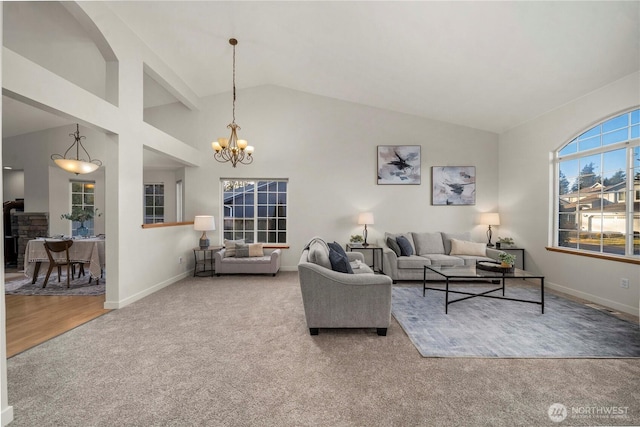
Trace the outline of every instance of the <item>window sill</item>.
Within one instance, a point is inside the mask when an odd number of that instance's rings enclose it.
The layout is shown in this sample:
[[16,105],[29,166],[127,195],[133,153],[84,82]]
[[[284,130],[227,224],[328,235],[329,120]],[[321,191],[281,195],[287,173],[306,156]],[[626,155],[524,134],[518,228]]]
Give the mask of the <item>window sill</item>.
[[153,228],[170,227],[188,225],[192,225],[195,223],[192,221],[188,222],[176,222],[160,223],[146,224],[142,224],[142,228],[145,229]]
[[640,259],[635,259],[627,257],[618,256],[612,255],[607,255],[598,253],[594,253],[569,249],[564,248],[552,247],[546,247],[546,250],[556,252],[568,254],[588,257],[601,259],[606,260],[640,265]]

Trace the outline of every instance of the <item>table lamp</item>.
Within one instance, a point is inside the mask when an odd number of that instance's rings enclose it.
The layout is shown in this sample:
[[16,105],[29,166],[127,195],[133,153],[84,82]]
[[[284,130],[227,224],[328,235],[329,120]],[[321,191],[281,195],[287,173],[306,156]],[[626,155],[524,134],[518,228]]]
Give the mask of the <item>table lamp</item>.
[[210,243],[205,231],[215,230],[215,220],[213,216],[207,216],[203,215],[201,216],[195,216],[194,223],[194,230],[199,231],[203,231],[202,235],[199,241],[199,245],[200,249],[205,249],[209,247]]
[[484,225],[488,225],[487,236],[488,240],[487,247],[492,247],[495,245],[491,242],[492,236],[492,225],[496,226],[500,225],[500,220],[499,213],[483,213],[480,217],[480,224]]
[[366,247],[370,245],[367,242],[367,236],[368,232],[367,229],[367,225],[370,224],[370,225],[374,224],[374,220],[373,213],[369,212],[364,212],[359,215],[358,222],[359,225],[364,225],[364,229],[363,234],[364,241],[363,246]]

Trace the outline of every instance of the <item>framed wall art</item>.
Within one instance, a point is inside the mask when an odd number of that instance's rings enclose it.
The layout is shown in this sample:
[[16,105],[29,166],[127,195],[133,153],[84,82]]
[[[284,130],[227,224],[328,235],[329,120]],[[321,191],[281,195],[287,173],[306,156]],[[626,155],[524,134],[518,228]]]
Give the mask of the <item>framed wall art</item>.
[[421,146],[417,145],[398,145],[396,146],[384,145],[377,147],[377,183],[380,185],[398,184],[403,185],[417,185],[421,184]]
[[444,167],[432,167],[432,205],[475,205],[476,195],[476,172],[474,166],[446,166]]

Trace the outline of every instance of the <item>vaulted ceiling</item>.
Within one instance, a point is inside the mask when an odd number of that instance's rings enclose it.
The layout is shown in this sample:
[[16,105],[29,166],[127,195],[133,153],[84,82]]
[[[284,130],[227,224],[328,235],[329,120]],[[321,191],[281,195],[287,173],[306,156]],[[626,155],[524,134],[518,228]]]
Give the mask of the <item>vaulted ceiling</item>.
[[316,94],[501,133],[640,69],[640,3],[603,1],[571,2],[552,1],[502,2],[463,1],[433,2],[341,2],[288,2],[129,1],[108,3],[112,10],[201,97],[230,90],[232,51],[227,39],[237,37],[237,84],[239,88],[272,84]]
[[[499,133],[521,124],[632,73],[640,69],[640,1],[532,2],[437,1],[432,2],[302,1],[295,2],[143,1],[105,2],[200,97],[231,91],[232,49],[228,42],[231,37],[237,38],[237,85],[239,89],[261,85],[272,84],[306,92]],[[5,100],[5,137],[35,130],[29,126],[61,126],[57,118],[35,112],[30,121],[27,107]],[[11,115],[12,130],[7,128],[7,115]]]

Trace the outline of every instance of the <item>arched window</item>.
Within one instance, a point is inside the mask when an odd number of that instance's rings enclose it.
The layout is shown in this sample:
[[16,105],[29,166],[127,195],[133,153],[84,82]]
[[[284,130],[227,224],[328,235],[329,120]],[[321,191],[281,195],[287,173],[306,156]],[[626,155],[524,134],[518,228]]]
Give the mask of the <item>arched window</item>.
[[555,194],[555,221],[553,246],[557,247],[610,255],[635,258],[640,257],[640,110],[636,109],[606,120],[582,133],[554,153],[556,187]]

